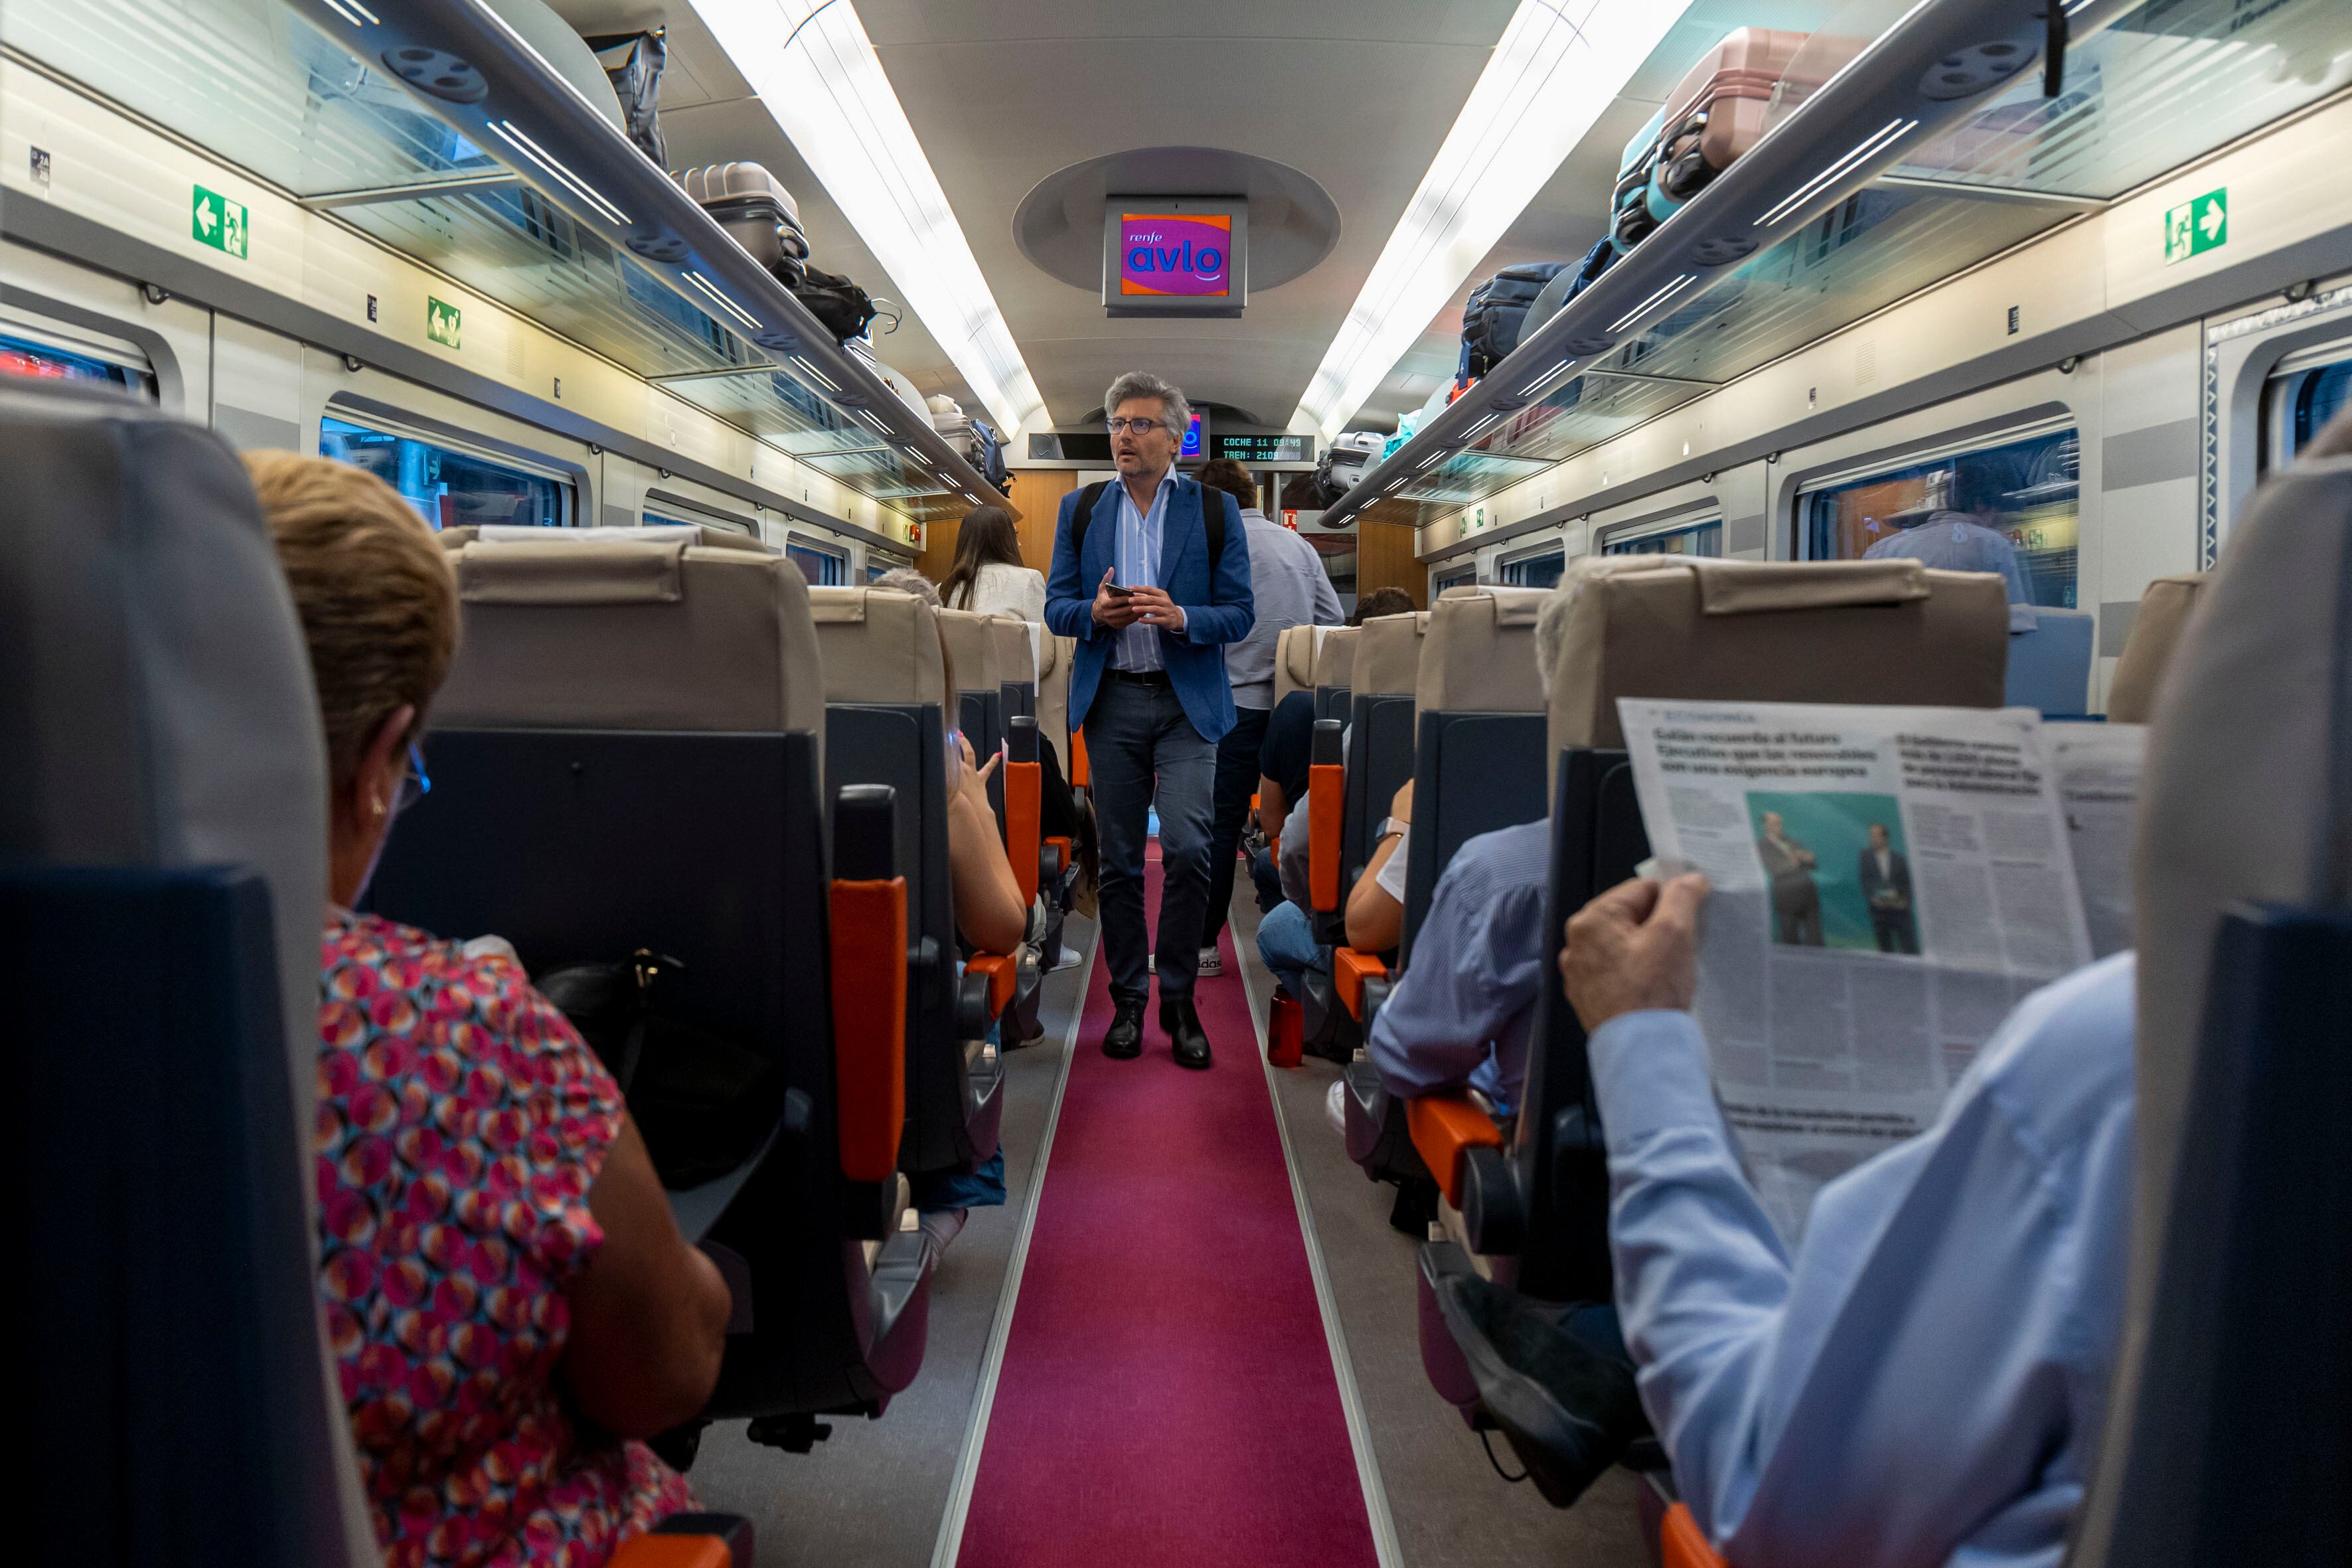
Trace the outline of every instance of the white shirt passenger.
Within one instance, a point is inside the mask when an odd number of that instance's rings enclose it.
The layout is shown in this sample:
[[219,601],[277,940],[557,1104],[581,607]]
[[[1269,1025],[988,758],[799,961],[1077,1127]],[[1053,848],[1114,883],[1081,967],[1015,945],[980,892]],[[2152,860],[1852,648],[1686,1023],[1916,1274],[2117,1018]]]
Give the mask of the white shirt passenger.
[[1031,622],[1042,622],[1045,595],[1045,578],[1035,570],[1002,563],[989,563],[979,567],[968,593],[958,595],[970,602],[950,605],[950,608],[971,610],[976,613],[1010,616]]

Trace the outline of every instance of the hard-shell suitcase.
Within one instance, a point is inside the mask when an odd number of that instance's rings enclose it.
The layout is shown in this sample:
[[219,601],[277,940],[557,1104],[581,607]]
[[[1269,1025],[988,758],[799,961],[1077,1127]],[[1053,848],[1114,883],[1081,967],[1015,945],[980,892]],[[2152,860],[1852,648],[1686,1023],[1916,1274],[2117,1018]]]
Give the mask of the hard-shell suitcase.
[[745,250],[789,289],[798,289],[804,282],[808,249],[793,195],[762,164],[739,162],[689,168],[673,177]]
[[1776,96],[1787,78],[1805,97],[1860,52],[1866,40],[1764,28],[1741,28],[1734,31],[1694,66],[1665,100],[1660,148],[1644,200],[1652,216],[1662,222],[1756,143],[1769,125]]
[[1646,195],[1657,153],[1665,111],[1663,106],[1626,145],[1621,157],[1619,179],[1612,192],[1610,237],[1618,254],[1629,253],[1657,224],[1647,206]]

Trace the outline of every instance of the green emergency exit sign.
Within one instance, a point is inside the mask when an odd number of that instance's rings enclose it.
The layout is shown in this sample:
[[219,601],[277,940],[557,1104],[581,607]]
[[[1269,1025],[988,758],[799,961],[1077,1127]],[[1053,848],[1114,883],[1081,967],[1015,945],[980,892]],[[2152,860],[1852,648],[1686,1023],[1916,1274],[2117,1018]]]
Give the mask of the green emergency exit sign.
[[459,309],[435,297],[428,297],[427,334],[429,339],[454,351],[461,347],[461,312]]
[[249,235],[247,208],[198,184],[192,188],[192,236],[207,246],[240,258],[247,258]]
[[2164,261],[2169,265],[2217,248],[2228,240],[2227,189],[2222,187],[2168,211],[2165,222]]

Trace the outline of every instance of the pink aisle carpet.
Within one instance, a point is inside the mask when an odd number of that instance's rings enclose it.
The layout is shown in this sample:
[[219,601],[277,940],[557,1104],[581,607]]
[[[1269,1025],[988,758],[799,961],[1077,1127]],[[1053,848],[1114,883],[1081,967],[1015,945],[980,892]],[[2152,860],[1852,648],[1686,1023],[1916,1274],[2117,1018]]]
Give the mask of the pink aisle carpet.
[[[1140,1059],[1110,1061],[1098,1047],[1113,1014],[1103,962],[1095,965],[961,1543],[960,1568],[1373,1568],[1375,1551],[1249,1011],[1228,931],[1223,977],[1198,981],[1194,998],[1216,1053],[1211,1071],[1191,1072],[1174,1065],[1153,994]],[[1157,910],[1160,878],[1156,856],[1149,867],[1147,910]]]

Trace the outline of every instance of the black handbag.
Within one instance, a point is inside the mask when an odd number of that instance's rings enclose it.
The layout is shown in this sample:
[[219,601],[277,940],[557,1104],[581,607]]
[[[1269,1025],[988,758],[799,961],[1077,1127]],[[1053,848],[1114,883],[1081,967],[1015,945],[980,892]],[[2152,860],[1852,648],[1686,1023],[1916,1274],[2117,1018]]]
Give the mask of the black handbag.
[[794,295],[838,341],[845,342],[863,334],[877,310],[867,292],[843,275],[835,274],[806,267],[804,279],[793,287]]
[[616,1079],[665,1187],[681,1191],[727,1174],[751,1158],[775,1125],[782,1110],[782,1075],[774,1062],[734,1042],[666,1014],[664,980],[685,972],[680,961],[641,949],[626,963],[579,963],[552,969],[536,981],[541,993],[559,1007]]

